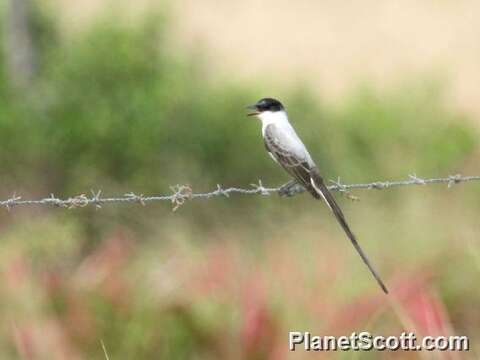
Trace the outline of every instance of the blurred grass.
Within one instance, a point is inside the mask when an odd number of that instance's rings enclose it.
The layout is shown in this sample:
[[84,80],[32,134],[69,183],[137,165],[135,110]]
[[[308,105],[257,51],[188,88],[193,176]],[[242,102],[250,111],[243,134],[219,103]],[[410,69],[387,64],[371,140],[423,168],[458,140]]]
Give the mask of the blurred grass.
[[[2,328],[1,358],[15,358],[32,352],[35,358],[98,358],[103,353],[99,342],[103,339],[111,359],[150,358],[285,358],[287,330],[304,329],[320,334],[365,330],[388,332],[402,331],[402,322],[386,301],[327,211],[305,195],[293,199],[236,197],[189,203],[173,215],[168,205],[107,207],[99,211],[84,209],[67,212],[61,209],[23,210],[0,214],[2,237],[0,252],[3,283],[0,287]],[[107,194],[168,192],[169,185],[188,183],[197,191],[214,188],[217,184],[247,186],[261,178],[267,184],[280,184],[288,179],[264,152],[258,123],[244,116],[243,106],[267,95],[261,84],[210,83],[199,54],[172,54],[168,47],[168,16],[155,14],[133,27],[107,16],[86,32],[62,39],[52,20],[42,17],[38,24],[42,62],[41,72],[29,91],[21,94],[10,89],[2,55],[0,81],[1,198],[9,197],[13,191],[33,197],[51,192],[64,197],[100,188]],[[378,94],[363,84],[339,105],[320,103],[308,90],[300,86],[283,99],[299,132],[328,179],[357,182],[403,178],[413,172],[426,177],[463,172],[478,173],[476,140],[479,135],[465,116],[443,106],[441,85],[433,79],[418,78],[396,89]],[[480,293],[474,284],[478,276],[478,189],[471,183],[449,189],[435,187],[359,193],[362,202],[352,204],[339,200],[368,254],[396,295],[401,306],[416,325],[415,312],[410,313],[411,293],[427,296],[434,305],[437,292],[446,311],[438,317],[456,334],[469,334],[478,345]]]

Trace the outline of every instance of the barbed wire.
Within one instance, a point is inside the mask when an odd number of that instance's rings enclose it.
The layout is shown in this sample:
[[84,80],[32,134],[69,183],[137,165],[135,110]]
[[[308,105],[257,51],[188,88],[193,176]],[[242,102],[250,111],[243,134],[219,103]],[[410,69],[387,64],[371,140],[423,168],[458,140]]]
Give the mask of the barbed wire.
[[[18,206],[51,206],[70,209],[92,206],[99,208],[106,204],[119,203],[138,203],[144,206],[149,202],[166,201],[171,201],[174,212],[188,200],[199,199],[208,199],[221,196],[228,197],[232,194],[257,195],[268,195],[276,193],[282,196],[293,196],[306,190],[303,187],[295,182],[291,181],[279,187],[265,187],[260,179],[257,184],[251,184],[251,188],[239,188],[235,187],[225,188],[218,184],[216,190],[204,193],[194,193],[189,185],[176,185],[170,187],[172,193],[168,195],[162,195],[146,196],[142,194],[128,193],[122,196],[112,197],[102,197],[102,191],[91,191],[91,195],[82,194],[72,197],[64,199],[58,198],[53,194],[46,198],[34,200],[25,200],[15,194],[10,198],[0,202],[0,207],[4,207],[8,210]],[[380,190],[403,186],[418,185],[424,185],[446,183],[449,188],[454,185],[463,182],[480,181],[480,176],[463,176],[459,174],[450,176],[443,178],[436,178],[422,179],[413,174],[407,180],[393,181],[378,181],[369,183],[347,184],[342,184],[338,178],[336,181],[331,180],[332,185],[327,188],[332,191],[338,191],[345,194],[352,199],[357,199],[349,194],[349,190],[360,189],[373,189]]]

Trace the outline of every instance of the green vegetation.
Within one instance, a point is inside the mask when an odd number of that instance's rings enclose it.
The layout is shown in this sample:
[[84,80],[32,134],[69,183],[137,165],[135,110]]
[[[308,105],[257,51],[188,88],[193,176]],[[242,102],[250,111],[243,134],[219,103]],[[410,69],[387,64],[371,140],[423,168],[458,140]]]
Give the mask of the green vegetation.
[[[362,301],[373,302],[382,295],[327,212],[304,195],[290,200],[239,197],[190,203],[174,214],[165,206],[64,210],[19,210],[2,214],[0,313],[3,322],[0,358],[16,358],[32,339],[41,339],[41,345],[30,345],[40,359],[52,353],[101,359],[100,339],[104,341],[111,359],[154,358],[229,358],[240,352],[245,358],[272,358],[285,347],[286,331],[305,327],[315,332],[369,330],[395,332],[403,326],[400,315],[387,306],[368,310],[346,322],[347,311]],[[278,185],[288,179],[263,152],[258,123],[244,116],[243,106],[265,95],[257,84],[211,84],[197,61],[188,55],[174,56],[167,48],[168,27],[163,17],[154,16],[131,28],[114,19],[105,19],[89,30],[72,38],[60,38],[51,22],[40,23],[42,68],[27,94],[10,89],[2,55],[0,59],[0,130],[1,198],[9,197],[13,191],[30,196],[58,195],[69,196],[102,188],[105,194],[142,193],[167,193],[171,184],[191,184],[197,191],[213,189],[216,185],[247,186],[261,178],[265,183]],[[308,90],[293,91],[285,101],[299,131],[328,178],[341,177],[345,183],[404,178],[414,172],[421,176],[443,176],[472,167],[478,134],[464,117],[442,106],[441,88],[435,81],[420,79],[400,88],[381,94],[363,86],[339,105],[321,104]],[[392,289],[424,295],[430,303],[446,306],[441,320],[456,330],[456,334],[478,334],[479,326],[467,318],[476,316],[480,294],[474,285],[478,276],[477,205],[467,201],[479,191],[466,185],[460,189],[419,188],[377,193],[361,193],[359,204],[344,203],[353,228]],[[412,316],[418,331],[428,331],[415,322],[413,300],[405,301],[404,316]]]

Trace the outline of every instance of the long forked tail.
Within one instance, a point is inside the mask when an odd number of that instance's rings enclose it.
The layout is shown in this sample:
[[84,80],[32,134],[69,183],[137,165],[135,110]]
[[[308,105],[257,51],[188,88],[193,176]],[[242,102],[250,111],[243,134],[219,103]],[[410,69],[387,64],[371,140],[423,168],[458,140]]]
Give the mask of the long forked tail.
[[355,236],[350,229],[340,208],[337,204],[333,196],[327,188],[323,180],[318,171],[319,170],[315,168],[310,171],[311,179],[311,184],[313,188],[325,201],[335,216],[337,220],[349,238],[352,244],[376,280],[379,285],[386,294],[388,294],[388,290],[378,274],[371,264],[366,255],[358,243]]

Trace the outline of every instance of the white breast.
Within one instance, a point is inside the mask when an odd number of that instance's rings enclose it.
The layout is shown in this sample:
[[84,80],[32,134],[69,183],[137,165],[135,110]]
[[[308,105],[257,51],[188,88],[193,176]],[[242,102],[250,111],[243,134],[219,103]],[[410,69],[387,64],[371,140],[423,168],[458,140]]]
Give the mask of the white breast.
[[285,131],[290,132],[292,129],[288,121],[287,115],[285,111],[278,111],[274,112],[266,111],[259,114],[259,117],[262,122],[262,134],[264,137],[266,127],[271,124],[275,124],[279,128]]

